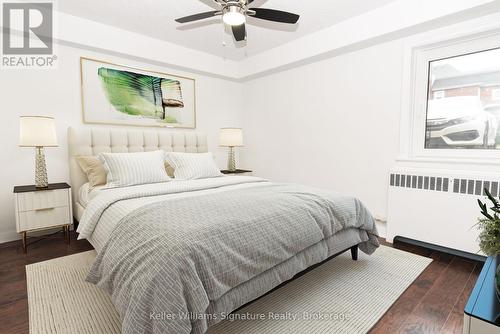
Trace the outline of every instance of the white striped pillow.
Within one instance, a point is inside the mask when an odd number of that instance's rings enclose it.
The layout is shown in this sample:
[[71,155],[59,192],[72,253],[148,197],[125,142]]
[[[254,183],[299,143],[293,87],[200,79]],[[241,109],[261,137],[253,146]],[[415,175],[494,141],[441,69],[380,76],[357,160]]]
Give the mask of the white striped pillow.
[[166,155],[166,160],[174,169],[174,175],[175,179],[186,180],[206,178],[217,177],[223,176],[223,175],[215,164],[212,153],[188,153],[168,152]]
[[164,162],[165,152],[161,150],[156,151],[132,153],[100,153],[98,156],[102,162],[107,172],[107,179],[106,188],[113,188],[152,183],[165,182],[171,180],[165,169]]

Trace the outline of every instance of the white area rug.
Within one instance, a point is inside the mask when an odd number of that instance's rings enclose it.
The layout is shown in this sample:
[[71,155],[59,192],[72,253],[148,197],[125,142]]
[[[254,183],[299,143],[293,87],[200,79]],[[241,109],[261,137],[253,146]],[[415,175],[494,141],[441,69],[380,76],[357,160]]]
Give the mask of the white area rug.
[[[365,333],[375,324],[406,289],[430,263],[431,259],[387,247],[382,246],[370,257],[360,252],[359,261],[352,261],[348,252],[326,263],[239,311],[210,330],[210,334],[238,334],[333,333]],[[120,333],[120,319],[107,294],[84,280],[95,255],[94,250],[26,266],[29,309],[29,326],[31,334],[45,333],[78,333],[107,334]]]

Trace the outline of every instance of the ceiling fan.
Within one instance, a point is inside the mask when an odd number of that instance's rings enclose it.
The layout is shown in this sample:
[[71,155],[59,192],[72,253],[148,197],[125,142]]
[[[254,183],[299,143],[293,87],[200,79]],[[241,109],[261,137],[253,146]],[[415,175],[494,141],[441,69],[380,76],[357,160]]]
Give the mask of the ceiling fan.
[[283,11],[264,8],[251,8],[247,7],[255,0],[212,0],[222,8],[220,10],[205,12],[192,15],[174,20],[179,23],[187,23],[217,16],[222,16],[223,22],[231,27],[235,40],[240,41],[246,40],[247,35],[245,25],[246,21],[246,17],[251,17],[276,22],[292,24],[297,23],[300,17],[299,15]]

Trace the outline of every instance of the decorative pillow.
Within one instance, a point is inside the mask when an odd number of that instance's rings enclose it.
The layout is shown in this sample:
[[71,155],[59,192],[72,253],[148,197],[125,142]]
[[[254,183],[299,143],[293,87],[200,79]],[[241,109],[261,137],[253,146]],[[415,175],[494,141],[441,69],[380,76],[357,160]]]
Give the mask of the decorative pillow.
[[87,176],[89,183],[89,187],[91,191],[95,186],[102,185],[106,184],[107,180],[107,175],[106,170],[101,161],[97,157],[93,156],[77,156],[76,159],[80,167]]
[[165,151],[160,151],[129,153],[100,153],[98,157],[102,161],[107,172],[107,179],[106,188],[112,188],[129,186],[142,184],[164,182],[171,180],[166,172],[164,162]]
[[219,177],[223,175],[215,164],[212,153],[186,153],[168,152],[166,155],[166,161],[174,170],[174,175],[175,179],[187,180],[204,178]]

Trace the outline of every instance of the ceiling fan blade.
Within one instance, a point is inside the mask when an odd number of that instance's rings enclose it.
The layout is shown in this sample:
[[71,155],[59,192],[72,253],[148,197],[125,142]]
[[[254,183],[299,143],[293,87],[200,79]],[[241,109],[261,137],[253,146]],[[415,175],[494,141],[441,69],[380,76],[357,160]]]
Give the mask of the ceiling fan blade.
[[261,19],[266,20],[283,23],[295,24],[299,20],[300,16],[296,14],[291,13],[277,10],[262,8],[251,8],[250,10],[255,12],[255,14],[249,16]]
[[175,21],[179,23],[186,23],[199,20],[208,18],[213,17],[219,14],[221,12],[219,11],[208,11],[210,12],[205,12],[192,15],[176,19]]
[[245,24],[243,24],[236,26],[232,26],[232,30],[234,37],[236,41],[241,41],[245,40],[247,35],[246,33],[246,29]]

